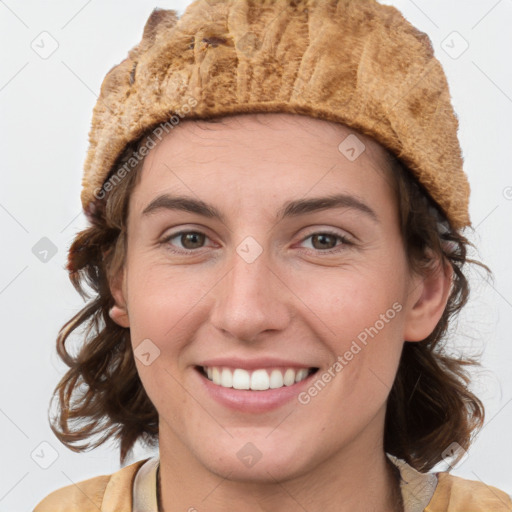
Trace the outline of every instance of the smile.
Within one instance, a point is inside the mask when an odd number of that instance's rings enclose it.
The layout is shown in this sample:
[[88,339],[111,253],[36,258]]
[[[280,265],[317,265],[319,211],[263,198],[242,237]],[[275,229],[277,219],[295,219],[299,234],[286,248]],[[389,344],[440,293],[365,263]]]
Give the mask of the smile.
[[197,368],[207,379],[216,385],[225,388],[231,388],[239,390],[264,391],[271,389],[277,389],[300,382],[317,371],[317,368],[279,368],[257,369],[250,371],[240,368],[232,368],[213,366],[201,366]]

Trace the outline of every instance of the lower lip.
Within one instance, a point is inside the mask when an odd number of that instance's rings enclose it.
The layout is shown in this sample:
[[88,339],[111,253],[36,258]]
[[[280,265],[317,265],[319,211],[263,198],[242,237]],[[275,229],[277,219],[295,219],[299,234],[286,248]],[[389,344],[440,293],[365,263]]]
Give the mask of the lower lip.
[[302,390],[309,385],[313,377],[318,371],[313,373],[301,381],[289,386],[285,386],[275,389],[270,389],[263,391],[239,390],[232,388],[226,388],[215,384],[211,381],[198,370],[194,369],[205,387],[208,394],[221,405],[240,412],[259,413],[270,411],[276,409],[297,397]]

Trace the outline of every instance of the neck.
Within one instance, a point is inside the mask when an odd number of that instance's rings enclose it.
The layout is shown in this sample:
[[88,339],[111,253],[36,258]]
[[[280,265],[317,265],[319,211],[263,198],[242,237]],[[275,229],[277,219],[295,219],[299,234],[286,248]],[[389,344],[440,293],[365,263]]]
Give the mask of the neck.
[[355,510],[371,510],[377,512],[402,512],[403,508],[396,468],[388,461],[381,445],[371,444],[363,433],[351,445],[340,450],[332,456],[299,475],[281,480],[275,479],[268,470],[265,475],[251,481],[238,479],[233,471],[226,474],[215,473],[206,467],[168,430],[160,427],[160,512],[171,512],[178,510],[223,512],[229,504],[229,509],[239,509],[248,512],[286,512],[290,510],[321,510],[325,512],[347,512]]

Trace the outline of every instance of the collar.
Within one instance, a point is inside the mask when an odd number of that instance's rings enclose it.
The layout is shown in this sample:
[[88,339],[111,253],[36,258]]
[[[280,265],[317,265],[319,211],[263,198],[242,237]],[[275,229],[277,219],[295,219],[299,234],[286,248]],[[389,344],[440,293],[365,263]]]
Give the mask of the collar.
[[423,512],[430,502],[436,489],[438,480],[435,473],[422,473],[417,471],[403,460],[395,457],[389,454],[386,454],[389,460],[399,469],[401,478],[400,485],[404,506],[404,512]]
[[[437,476],[433,473],[420,473],[404,461],[389,454],[387,454],[390,461],[398,468],[401,478],[400,487],[404,504],[404,512],[423,512],[431,500],[437,485]],[[158,512],[157,499],[157,471],[159,464],[159,456],[158,455],[149,459],[141,466],[136,475],[133,486],[133,512]]]

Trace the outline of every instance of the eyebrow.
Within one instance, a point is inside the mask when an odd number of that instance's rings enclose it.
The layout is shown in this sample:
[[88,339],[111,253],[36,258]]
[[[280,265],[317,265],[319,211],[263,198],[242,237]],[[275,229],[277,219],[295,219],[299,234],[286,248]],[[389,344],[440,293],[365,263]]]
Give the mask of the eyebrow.
[[[364,214],[377,223],[379,222],[378,216],[372,208],[356,197],[344,194],[337,194],[324,197],[320,197],[305,199],[301,199],[290,201],[284,204],[277,214],[277,220],[279,221],[285,218],[296,217],[306,214],[330,209],[339,208],[354,209]],[[225,224],[225,217],[219,210],[212,205],[210,205],[201,200],[185,196],[172,196],[168,194],[163,194],[154,199],[142,212],[143,217],[159,211],[168,210],[183,211],[200,215],[209,218],[216,218]]]

